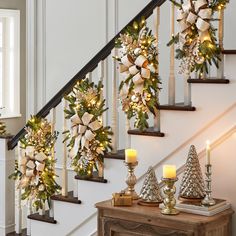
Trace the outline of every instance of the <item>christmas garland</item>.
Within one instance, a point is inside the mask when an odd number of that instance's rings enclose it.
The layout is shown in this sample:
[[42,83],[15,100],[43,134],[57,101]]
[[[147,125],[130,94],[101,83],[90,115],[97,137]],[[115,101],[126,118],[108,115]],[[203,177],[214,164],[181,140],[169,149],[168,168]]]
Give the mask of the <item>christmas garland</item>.
[[172,2],[179,7],[177,15],[177,20],[179,28],[179,33],[175,36],[173,36],[171,40],[167,45],[169,46],[174,43],[178,43],[178,48],[176,51],[176,58],[181,60],[180,69],[180,73],[189,75],[190,73],[194,71],[198,73],[200,78],[202,77],[204,73],[208,74],[208,66],[214,64],[218,69],[218,60],[220,60],[220,56],[221,50],[217,43],[216,34],[216,30],[211,23],[214,19],[213,18],[214,13],[225,6],[228,0],[189,0],[179,3],[173,0]]
[[146,25],[145,19],[142,19],[140,23],[135,22],[124,31],[116,41],[116,47],[119,48],[119,56],[115,58],[119,62],[120,66],[119,67],[121,75],[123,79],[120,84],[119,89],[119,93],[122,106],[122,110],[126,113],[128,120],[135,116],[135,127],[143,130],[149,127],[148,122],[150,112],[155,115],[158,108],[158,96],[160,88],[159,87],[160,82],[158,73],[157,72],[158,63],[157,58],[157,41],[152,32]]
[[69,102],[69,108],[64,110],[67,119],[70,119],[71,123],[71,129],[65,132],[66,136],[64,141],[69,140],[69,155],[72,159],[72,168],[80,175],[91,175],[94,169],[98,169],[98,165],[103,165],[102,157],[106,151],[111,150],[111,137],[112,133],[109,126],[104,127],[101,121],[101,117],[108,108],[104,108],[105,104],[105,99],[101,100],[103,84],[100,81],[97,86],[93,83],[90,83],[88,79],[82,79],[74,88],[71,94],[64,98]]
[[61,189],[55,180],[56,174],[55,176],[54,167],[55,161],[52,157],[52,149],[55,144],[57,138],[58,132],[52,133],[51,128],[51,124],[45,119],[32,116],[30,120],[26,123],[26,135],[22,138],[20,140],[19,159],[19,163],[16,163],[15,171],[9,178],[17,179],[19,182],[18,188],[19,186],[23,191],[21,196],[22,200],[32,200],[33,206],[36,210],[41,209],[44,207],[46,200],[50,207],[50,197],[56,193]]
[[[0,135],[5,135],[6,133],[6,126],[4,122],[0,121]],[[0,110],[4,108],[2,107],[0,107]],[[0,112],[0,116],[1,118],[1,114]]]
[[0,135],[5,135],[6,133],[6,126],[4,122],[0,121]]

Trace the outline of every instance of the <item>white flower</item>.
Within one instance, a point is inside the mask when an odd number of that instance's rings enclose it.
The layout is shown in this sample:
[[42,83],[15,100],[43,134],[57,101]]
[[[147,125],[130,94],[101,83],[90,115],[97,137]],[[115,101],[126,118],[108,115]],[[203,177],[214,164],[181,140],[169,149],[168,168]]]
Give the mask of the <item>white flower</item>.
[[42,184],[40,184],[38,188],[39,191],[44,191],[45,190],[45,186]]

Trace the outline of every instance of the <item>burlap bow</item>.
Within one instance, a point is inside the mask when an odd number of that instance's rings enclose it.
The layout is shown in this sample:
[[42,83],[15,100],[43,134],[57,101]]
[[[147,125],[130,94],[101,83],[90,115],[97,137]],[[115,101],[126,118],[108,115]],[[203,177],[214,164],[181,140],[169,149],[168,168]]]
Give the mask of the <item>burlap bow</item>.
[[178,12],[178,14],[177,19],[180,31],[180,43],[185,44],[187,40],[186,41],[186,36],[188,35],[190,27],[194,24],[196,25],[198,31],[199,39],[202,43],[206,40],[210,40],[210,36],[208,30],[210,26],[209,20],[211,19],[212,15],[212,9],[208,8],[208,4],[206,0],[198,0],[193,2],[192,0],[187,0],[182,6],[182,7]]
[[148,67],[148,62],[147,58],[142,55],[139,55],[134,62],[132,58],[129,54],[126,55],[121,58],[122,65],[121,63],[120,68],[120,73],[121,71],[123,77],[126,78],[127,78],[130,76],[132,76],[132,80],[135,86],[134,87],[134,91],[137,93],[141,93],[143,89],[143,84],[145,79],[149,79],[151,75],[151,72],[149,68]]
[[85,112],[81,119],[78,115],[79,114],[76,114],[72,117],[71,118],[72,128],[71,126],[72,132],[72,136],[77,138],[75,140],[75,145],[76,145],[78,149],[77,150],[81,148],[83,149],[84,147],[88,149],[89,147],[89,142],[94,139],[96,135],[94,132],[102,127],[102,125],[98,120],[92,121],[94,115],[90,114],[87,112]]
[[24,177],[20,183],[20,186],[26,186],[29,182],[29,180],[37,182],[38,180],[37,176],[38,172],[42,172],[44,170],[45,166],[45,162],[44,162],[47,157],[43,152],[37,153],[39,152],[36,152],[33,146],[28,146],[24,149],[21,149],[20,156],[20,160],[19,164],[20,166],[20,170],[25,177]]

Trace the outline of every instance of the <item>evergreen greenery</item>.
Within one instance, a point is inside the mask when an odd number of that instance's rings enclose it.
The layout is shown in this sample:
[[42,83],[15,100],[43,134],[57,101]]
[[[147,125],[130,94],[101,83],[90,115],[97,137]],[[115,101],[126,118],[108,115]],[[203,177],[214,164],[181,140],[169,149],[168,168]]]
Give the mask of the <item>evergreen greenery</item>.
[[[56,177],[54,167],[56,160],[52,156],[52,150],[55,144],[58,134],[56,131],[52,133],[51,128],[51,124],[45,119],[34,116],[33,115],[26,125],[26,135],[20,139],[19,159],[21,163],[26,157],[27,162],[31,161],[34,162],[35,166],[33,169],[33,175],[28,175],[26,170],[27,164],[22,164],[17,161],[15,167],[15,172],[8,177],[19,181],[18,188],[22,188],[22,194],[21,196],[22,200],[29,200],[31,199],[36,210],[41,209],[44,207],[46,200],[50,207],[50,197],[56,193],[60,191],[60,187],[55,180]],[[46,159],[39,162],[46,165],[42,171],[37,170],[36,166],[39,161],[37,162],[35,158],[38,153],[42,153],[45,155]],[[33,147],[33,154],[31,155],[27,154],[27,147]]]
[[[187,72],[190,73],[196,71],[201,79],[204,73],[208,74],[208,67],[214,64],[218,69],[219,65],[218,63],[221,59],[220,58],[221,50],[219,45],[217,42],[216,33],[217,29],[214,28],[212,23],[216,20],[212,17],[217,11],[223,9],[228,2],[228,0],[214,0],[209,2],[206,8],[212,10],[212,15],[211,19],[203,19],[211,25],[207,31],[208,35],[207,35],[206,39],[201,39],[201,36],[199,35],[199,31],[196,25],[196,22],[192,24],[188,23],[189,27],[184,31],[185,37],[185,43],[181,42],[180,33],[172,37],[167,46],[174,44],[182,45],[176,49],[176,58],[182,61],[181,67],[186,68],[186,64],[188,64]],[[178,2],[174,0],[170,1],[175,4],[181,11],[183,2],[183,1]],[[197,0],[189,0],[193,8],[194,4]],[[195,11],[192,7],[191,12],[196,15],[199,13]],[[183,68],[180,72],[183,73],[187,71]],[[196,48],[197,50],[193,49]]]
[[[142,18],[140,22],[134,22],[132,26],[128,26],[124,32],[120,36],[116,41],[116,47],[120,49],[120,55],[115,58],[119,63],[121,67],[122,65],[121,58],[127,55],[130,57],[133,62],[141,55],[147,59],[147,65],[144,67],[150,71],[150,78],[143,78],[143,82],[142,85],[136,85],[133,79],[135,75],[130,73],[128,77],[121,81],[119,88],[122,108],[126,115],[129,120],[135,116],[135,127],[143,130],[149,127],[148,120],[151,112],[155,117],[159,102],[160,79],[158,74],[157,47],[157,41],[152,32],[147,26],[144,18]],[[139,86],[142,86],[138,92],[135,88]],[[136,68],[141,72],[141,68],[137,66]]]
[[91,82],[87,78],[78,82],[71,93],[64,98],[69,102],[68,108],[64,110],[66,115],[66,119],[70,119],[76,115],[77,115],[81,121],[84,114],[92,115],[91,122],[98,122],[101,124],[97,130],[93,130],[89,128],[89,125],[85,125],[86,129],[91,131],[95,136],[89,143],[87,147],[81,144],[81,136],[83,135],[78,132],[74,133],[70,130],[65,131],[66,137],[64,142],[68,140],[68,145],[70,153],[72,160],[72,166],[75,171],[80,175],[91,175],[93,171],[98,169],[98,165],[103,165],[103,154],[111,149],[111,136],[112,134],[110,126],[102,126],[102,114],[109,108],[105,108],[105,99],[102,99],[102,92],[103,86],[100,81],[97,85]]

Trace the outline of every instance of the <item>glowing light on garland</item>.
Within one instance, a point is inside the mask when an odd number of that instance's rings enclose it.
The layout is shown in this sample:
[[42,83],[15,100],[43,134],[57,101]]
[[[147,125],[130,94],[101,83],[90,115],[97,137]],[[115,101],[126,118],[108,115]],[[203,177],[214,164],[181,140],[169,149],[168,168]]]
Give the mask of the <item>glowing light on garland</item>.
[[0,121],[0,135],[5,135],[6,133],[6,127],[5,123]]
[[119,63],[120,74],[123,79],[120,84],[119,89],[119,93],[123,111],[126,113],[128,120],[135,116],[135,127],[143,130],[149,127],[148,122],[150,112],[155,115],[158,108],[158,102],[160,78],[157,72],[158,61],[157,60],[157,42],[150,29],[146,26],[146,22],[143,17],[140,22],[135,22],[124,31],[116,41],[116,47],[119,48],[119,56],[115,58]]
[[54,147],[58,134],[58,132],[51,133],[51,124],[45,119],[32,116],[30,120],[26,123],[26,135],[20,139],[19,162],[20,163],[16,162],[15,171],[9,178],[14,178],[12,179],[18,180],[18,187],[22,187],[21,188],[23,192],[21,196],[22,200],[27,200],[31,199],[34,207],[38,210],[43,208],[47,201],[50,207],[50,197],[61,190],[60,186],[56,183],[55,179],[56,177],[54,169],[55,160],[52,157],[52,148]]
[[218,69],[218,60],[220,60],[220,55],[221,51],[216,38],[216,29],[212,26],[213,17],[214,13],[220,9],[224,8],[228,0],[188,0],[186,1],[181,1],[181,4],[175,1],[171,1],[179,8],[177,15],[177,21],[179,28],[179,33],[172,37],[171,41],[167,45],[169,46],[174,43],[178,44],[178,48],[176,51],[176,58],[181,60],[180,69],[180,73],[189,75],[192,71],[198,72],[200,79],[204,73],[208,74],[208,66],[214,64]]
[[[0,135],[5,135],[6,133],[6,126],[4,122],[0,121]],[[4,108],[5,107],[0,107],[0,110]],[[0,116],[1,118],[1,114],[0,112]]]
[[80,175],[91,175],[94,170],[98,170],[98,165],[103,165],[102,158],[105,152],[111,150],[111,137],[112,133],[109,126],[103,126],[101,119],[102,115],[107,109],[105,106],[105,99],[101,100],[103,84],[100,81],[97,86],[93,83],[90,83],[88,79],[84,79],[75,86],[72,93],[64,98],[69,102],[69,108],[64,110],[67,119],[70,119],[71,123],[71,129],[65,132],[67,135],[64,141],[69,140],[69,155],[72,160],[72,168]]

